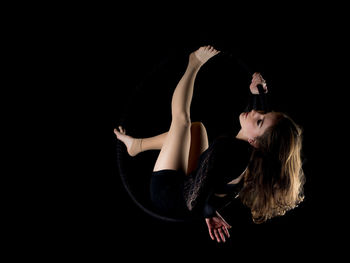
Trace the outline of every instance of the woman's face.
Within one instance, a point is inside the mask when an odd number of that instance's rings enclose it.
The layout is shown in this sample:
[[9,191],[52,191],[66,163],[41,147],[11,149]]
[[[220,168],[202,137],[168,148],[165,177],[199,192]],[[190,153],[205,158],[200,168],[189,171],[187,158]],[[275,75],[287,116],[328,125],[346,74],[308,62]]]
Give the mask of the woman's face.
[[264,114],[254,110],[253,110],[249,112],[244,112],[240,114],[239,119],[241,127],[241,132],[243,136],[249,140],[253,140],[257,137],[262,135],[266,130],[268,128],[275,124],[275,123],[277,119],[277,113],[275,112],[271,112]]

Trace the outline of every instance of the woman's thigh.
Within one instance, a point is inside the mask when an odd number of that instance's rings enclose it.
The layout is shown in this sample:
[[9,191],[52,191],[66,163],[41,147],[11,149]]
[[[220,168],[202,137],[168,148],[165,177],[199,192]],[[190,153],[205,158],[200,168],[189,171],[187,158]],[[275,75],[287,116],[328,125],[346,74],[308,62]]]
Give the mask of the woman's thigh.
[[187,174],[189,174],[197,168],[200,155],[209,147],[208,137],[206,129],[203,123],[201,122],[193,122],[191,126],[191,140],[188,163]]
[[158,171],[167,169],[176,170],[180,170],[187,174],[189,154],[191,142],[191,121],[184,118],[176,118],[176,117],[172,119],[169,131],[165,140],[155,164],[153,171]]
[[153,171],[158,171],[167,169],[180,170],[187,174],[189,174],[197,168],[199,156],[209,147],[207,132],[205,126],[200,122],[194,122],[189,126],[183,123],[173,121],[168,134],[164,142]]

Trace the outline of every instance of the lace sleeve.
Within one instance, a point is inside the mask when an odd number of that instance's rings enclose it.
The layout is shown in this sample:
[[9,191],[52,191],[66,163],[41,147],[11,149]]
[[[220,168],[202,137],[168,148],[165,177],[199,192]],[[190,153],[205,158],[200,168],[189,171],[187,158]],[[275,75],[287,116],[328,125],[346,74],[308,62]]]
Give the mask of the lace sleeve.
[[185,183],[184,190],[184,196],[187,206],[190,211],[194,210],[200,204],[204,205],[206,199],[215,184],[213,173],[211,173],[212,168],[214,167],[213,163],[215,162],[216,154],[216,148],[214,144],[214,147],[210,147],[204,156],[200,159],[198,168],[196,173],[192,174]]
[[187,207],[191,211],[195,208],[199,200],[199,196],[205,191],[204,187],[206,184],[207,178],[206,178],[208,167],[209,158],[209,154],[207,154],[204,159],[200,162],[200,166],[196,173],[191,175],[185,183],[184,190],[184,195]]

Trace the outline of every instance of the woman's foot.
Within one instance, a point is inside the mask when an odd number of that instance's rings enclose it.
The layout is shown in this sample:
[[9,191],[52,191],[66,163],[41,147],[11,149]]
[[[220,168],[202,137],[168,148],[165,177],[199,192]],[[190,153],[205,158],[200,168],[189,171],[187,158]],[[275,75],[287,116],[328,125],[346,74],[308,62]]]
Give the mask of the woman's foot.
[[134,156],[141,152],[142,151],[141,142],[142,144],[142,139],[133,138],[133,137],[126,135],[126,131],[120,125],[119,128],[119,132],[118,129],[114,129],[114,133],[116,134],[116,137],[124,143],[130,156]]
[[221,52],[217,50],[213,47],[209,45],[208,46],[204,46],[195,51],[190,54],[189,63],[191,65],[200,67],[204,64],[211,58]]

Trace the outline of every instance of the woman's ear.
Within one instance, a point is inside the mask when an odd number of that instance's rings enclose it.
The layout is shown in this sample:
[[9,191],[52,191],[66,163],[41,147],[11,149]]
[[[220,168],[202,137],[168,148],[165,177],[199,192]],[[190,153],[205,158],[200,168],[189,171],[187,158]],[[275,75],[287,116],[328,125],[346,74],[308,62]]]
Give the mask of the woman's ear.
[[248,143],[254,147],[257,148],[257,142],[255,138],[248,138]]

